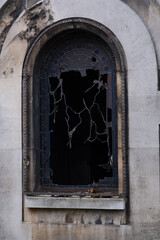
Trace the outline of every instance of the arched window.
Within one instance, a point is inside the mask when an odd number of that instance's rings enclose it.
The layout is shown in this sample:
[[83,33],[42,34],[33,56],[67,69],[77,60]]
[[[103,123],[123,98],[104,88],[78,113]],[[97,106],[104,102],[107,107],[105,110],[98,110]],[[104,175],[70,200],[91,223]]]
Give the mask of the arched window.
[[65,193],[79,192],[101,194],[105,195],[109,192],[116,194],[124,191],[124,183],[126,151],[126,128],[124,133],[122,128],[126,125],[125,114],[126,110],[125,103],[125,75],[123,53],[121,46],[111,32],[102,26],[96,26],[87,20],[72,19],[72,21],[67,20],[49,28],[38,38],[30,49],[24,65],[24,117],[23,121],[24,125],[24,176],[25,190],[33,192],[36,191],[56,192]]

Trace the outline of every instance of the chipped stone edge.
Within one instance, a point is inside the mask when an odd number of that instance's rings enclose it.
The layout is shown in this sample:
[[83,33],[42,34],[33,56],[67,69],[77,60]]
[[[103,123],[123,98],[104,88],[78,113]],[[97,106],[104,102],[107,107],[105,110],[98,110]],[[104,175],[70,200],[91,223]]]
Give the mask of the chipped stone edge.
[[26,2],[26,8],[27,10],[31,10],[44,2],[44,0],[41,0],[37,2],[36,3],[29,7],[28,7]]
[[46,196],[42,197],[37,197],[25,196],[24,201],[25,208],[38,208],[42,209],[46,208],[53,209],[90,209],[109,210],[125,210],[125,200],[122,198],[86,198],[74,197],[75,198],[68,197],[70,198],[64,197],[57,197],[59,198]]
[[2,8],[7,1],[8,0],[1,0],[0,3],[0,10]]

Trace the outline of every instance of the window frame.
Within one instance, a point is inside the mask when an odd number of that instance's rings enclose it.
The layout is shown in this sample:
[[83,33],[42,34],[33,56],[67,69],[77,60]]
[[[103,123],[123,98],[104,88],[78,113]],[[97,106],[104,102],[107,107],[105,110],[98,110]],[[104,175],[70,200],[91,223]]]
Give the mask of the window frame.
[[[25,194],[37,194],[53,192],[55,190],[42,187],[40,181],[40,161],[36,160],[40,158],[40,153],[38,150],[39,139],[40,139],[39,133],[35,133],[34,125],[38,123],[39,115],[33,104],[33,100],[35,84],[34,79],[34,67],[36,58],[42,48],[47,41],[63,31],[75,28],[78,29],[84,29],[100,36],[111,48],[116,61],[116,73],[117,101],[117,142],[117,146],[118,182],[118,189],[108,189],[105,196],[111,196],[119,194],[127,195],[127,163],[127,140],[128,136],[127,125],[127,91],[125,63],[125,57],[123,49],[118,40],[110,30],[100,24],[87,19],[72,18],[74,19],[67,19],[54,24],[46,29],[38,36],[30,47],[25,59],[23,69],[23,143],[23,190]],[[70,194],[66,193],[66,189],[58,189],[59,195],[70,196],[76,191],[71,188]],[[34,101],[39,104],[38,94]],[[99,195],[103,195],[103,191],[102,194],[96,194]],[[37,129],[39,129],[38,125]]]

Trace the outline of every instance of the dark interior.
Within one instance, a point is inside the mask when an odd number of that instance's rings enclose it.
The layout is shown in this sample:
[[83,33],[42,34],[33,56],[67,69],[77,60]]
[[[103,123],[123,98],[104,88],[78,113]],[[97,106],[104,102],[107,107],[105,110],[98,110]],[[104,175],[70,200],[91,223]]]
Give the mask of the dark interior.
[[[98,70],[92,70],[88,69],[85,76],[81,76],[80,70],[74,71],[62,72],[60,77],[63,81],[62,88],[59,87],[56,92],[56,100],[50,94],[50,113],[54,111],[55,111],[54,117],[50,114],[50,149],[51,179],[54,184],[65,185],[86,185],[91,184],[107,177],[112,177],[112,168],[108,168],[109,159],[112,154],[112,128],[108,127],[109,135],[109,140],[110,150],[108,149],[108,145],[106,142],[107,134],[98,135],[98,139],[95,139],[95,131],[104,132],[106,128],[101,114],[111,122],[112,120],[112,113],[111,109],[105,110],[107,109],[106,102],[106,89],[102,87],[98,95],[98,85],[93,86],[93,81],[100,79],[107,84],[107,74],[101,75]],[[58,77],[50,77],[50,90],[53,91],[57,88],[59,81]],[[96,121],[97,131],[95,126],[90,124],[90,115],[95,123]],[[57,104],[56,111],[55,108],[55,102],[62,97],[61,101]],[[95,98],[96,95],[96,104],[91,108]],[[84,101],[86,105],[86,109],[83,112],[84,106]],[[75,131],[72,131],[77,124],[78,126]],[[82,112],[80,116],[76,113]],[[81,123],[79,126],[78,124],[81,119]],[[67,107],[67,115],[66,112],[66,105]],[[71,135],[69,137],[69,131]],[[91,89],[87,91],[90,87]]]

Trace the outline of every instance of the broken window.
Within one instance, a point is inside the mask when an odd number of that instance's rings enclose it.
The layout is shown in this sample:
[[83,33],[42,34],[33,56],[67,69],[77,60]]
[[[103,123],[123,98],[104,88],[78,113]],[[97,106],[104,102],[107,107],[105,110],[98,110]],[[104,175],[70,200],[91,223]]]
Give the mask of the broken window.
[[61,35],[55,40],[50,40],[48,50],[44,50],[44,54],[42,58],[40,72],[40,125],[41,173],[41,186],[54,188],[59,187],[66,187],[87,188],[95,184],[100,188],[117,188],[118,184],[117,171],[117,116],[115,69],[115,61],[111,49],[102,39],[91,33],[80,30],[78,31],[71,31],[66,34]]
[[107,96],[107,90],[109,91],[107,80],[107,74],[100,76],[99,70],[91,70],[87,69],[84,78],[79,71],[70,71],[61,73],[60,78],[50,78],[50,146],[51,178],[53,183],[64,185],[83,185],[92,184],[93,182],[97,182],[105,177],[112,177],[112,123],[111,119],[108,119],[107,100],[111,102],[111,97]]

